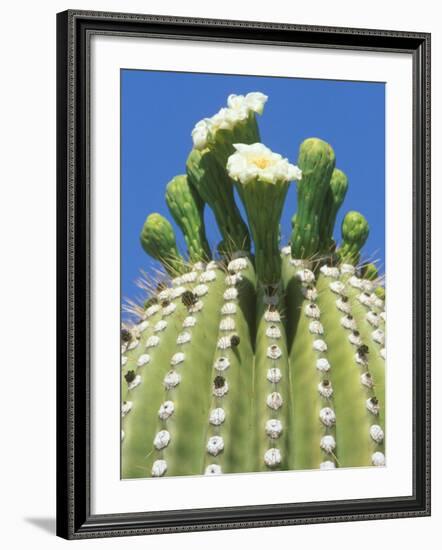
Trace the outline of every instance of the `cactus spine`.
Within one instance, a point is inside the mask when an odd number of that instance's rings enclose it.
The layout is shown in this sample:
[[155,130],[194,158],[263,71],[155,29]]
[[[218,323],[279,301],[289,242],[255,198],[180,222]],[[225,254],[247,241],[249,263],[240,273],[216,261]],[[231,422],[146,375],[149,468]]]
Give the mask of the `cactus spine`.
[[[228,107],[197,124],[192,133],[194,147],[186,162],[187,175],[175,176],[166,187],[166,203],[187,244],[187,259],[179,254],[172,225],[158,213],[148,216],[139,237],[144,250],[162,264],[168,278],[159,285],[149,284],[154,290],[133,325],[125,324],[121,330],[122,478],[330,468],[384,465],[385,411],[385,287],[374,263],[359,264],[369,232],[368,222],[360,212],[348,211],[342,224],[342,241],[338,247],[332,238],[337,215],[349,188],[345,173],[336,168],[333,147],[318,138],[308,138],[299,147],[298,168],[260,143],[256,114],[261,114],[266,97],[258,93],[228,97]],[[290,245],[280,248],[280,219],[290,182],[297,180],[297,211],[293,217]],[[213,261],[205,232],[203,214],[205,203],[213,210],[222,238]],[[248,226],[243,219],[234,197],[234,185],[246,210]]]

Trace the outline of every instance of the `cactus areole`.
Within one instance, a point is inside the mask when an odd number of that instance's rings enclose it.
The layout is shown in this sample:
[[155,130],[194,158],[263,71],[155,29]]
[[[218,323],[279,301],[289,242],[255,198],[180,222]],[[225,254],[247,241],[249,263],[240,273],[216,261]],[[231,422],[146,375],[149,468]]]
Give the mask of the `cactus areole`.
[[[337,162],[332,146],[316,136],[301,142],[297,160],[288,160],[261,143],[257,117],[263,114],[267,97],[258,91],[245,95],[231,95],[218,113],[197,123],[192,131],[193,147],[183,165],[183,171],[165,184],[165,201],[176,226],[182,231],[187,250],[179,252],[173,225],[159,213],[150,213],[141,229],[140,242],[146,253],[159,263],[164,275],[144,281],[149,293],[135,309],[137,318],[121,327],[121,450],[123,479],[187,475],[221,475],[225,473],[309,469],[329,470],[342,467],[385,466],[385,288],[375,262],[363,260],[363,249],[369,234],[369,224],[361,212],[348,211],[343,218],[340,243],[334,240],[336,220],[350,184]],[[208,243],[203,211],[212,210],[222,239],[221,243]],[[293,208],[290,243],[280,243],[282,208]],[[296,185],[297,205],[285,204],[290,185]]]

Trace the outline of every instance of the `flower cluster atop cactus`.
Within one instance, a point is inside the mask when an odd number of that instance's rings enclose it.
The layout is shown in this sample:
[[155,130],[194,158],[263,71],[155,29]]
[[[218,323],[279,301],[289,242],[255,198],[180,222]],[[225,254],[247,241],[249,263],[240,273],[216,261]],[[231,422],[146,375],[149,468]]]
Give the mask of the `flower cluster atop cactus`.
[[[351,210],[343,217],[341,243],[337,244],[333,237],[337,214],[348,190],[347,176],[338,168],[332,146],[318,138],[307,138],[300,146],[296,165],[261,143],[257,121],[268,98],[260,92],[230,96],[218,113],[197,123],[192,131],[193,147],[185,163],[186,174],[177,175],[167,184],[165,198],[171,215],[185,237],[187,255],[179,253],[172,224],[158,213],[149,214],[139,236],[144,250],[162,265],[162,275],[145,279],[148,295],[143,305],[130,304],[135,321],[121,328],[122,376],[122,478],[306,469],[322,469],[384,465],[385,399],[385,288],[374,264],[361,261],[361,252],[369,233],[369,224],[362,214]],[[289,243],[281,243],[280,220],[290,184],[297,186],[297,201]],[[211,208],[223,240],[213,249],[205,234],[204,208]],[[244,220],[235,200],[235,189],[248,219]]]

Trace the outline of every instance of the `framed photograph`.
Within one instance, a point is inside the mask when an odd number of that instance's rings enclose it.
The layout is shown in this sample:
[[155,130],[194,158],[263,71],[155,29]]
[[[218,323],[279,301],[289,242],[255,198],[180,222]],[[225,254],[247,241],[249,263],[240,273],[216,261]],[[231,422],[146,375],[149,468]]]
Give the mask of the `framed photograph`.
[[57,534],[67,539],[421,516],[430,514],[430,34],[421,33],[182,18],[152,15],[65,11],[57,18],[58,275]]

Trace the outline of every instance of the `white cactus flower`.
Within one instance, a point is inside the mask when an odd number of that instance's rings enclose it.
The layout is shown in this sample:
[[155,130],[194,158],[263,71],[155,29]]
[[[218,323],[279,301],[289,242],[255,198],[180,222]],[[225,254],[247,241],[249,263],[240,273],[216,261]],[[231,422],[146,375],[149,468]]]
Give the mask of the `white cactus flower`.
[[160,342],[160,338],[158,336],[154,335],[151,335],[146,341],[145,347],[148,348],[150,348],[158,346]]
[[266,322],[278,323],[281,322],[280,314],[277,310],[273,310],[267,309],[264,314],[264,318]]
[[385,466],[385,456],[382,452],[376,451],[378,452],[373,453],[372,458],[372,462],[373,466],[380,467]]
[[224,442],[222,437],[220,436],[214,436],[210,437],[207,443],[207,451],[210,455],[215,456],[216,456],[223,451],[224,447]]
[[380,350],[380,354],[383,359],[385,360],[386,358],[386,350],[385,348],[381,348]]
[[318,294],[317,290],[315,287],[308,285],[310,286],[302,286],[301,288],[301,292],[306,300],[313,302],[317,300]]
[[328,348],[327,349],[327,345],[324,340],[320,339],[316,339],[313,343],[313,349],[318,352],[326,352]]
[[201,297],[205,296],[208,292],[209,291],[209,287],[207,285],[203,284],[198,284],[193,290],[193,292],[196,296]]
[[144,332],[149,326],[149,321],[145,320],[143,321],[137,325],[137,329],[139,332],[140,333]]
[[370,311],[366,313],[366,319],[369,324],[374,327],[378,327],[380,322],[380,318],[376,312]]
[[172,357],[170,362],[171,366],[176,366],[181,363],[184,362],[185,358],[185,354],[181,352],[176,352]]
[[356,322],[352,316],[351,315],[347,315],[343,317],[342,317],[340,322],[343,327],[350,330],[356,330]]
[[202,283],[206,283],[215,281],[217,275],[215,270],[210,270],[203,272],[199,277],[199,282]]
[[184,329],[185,328],[191,328],[195,326],[197,321],[196,317],[192,316],[187,316],[184,320],[182,325]]
[[276,367],[274,367],[267,370],[267,380],[272,383],[275,384],[279,383],[282,377],[282,374],[280,369]]
[[351,306],[348,300],[345,300],[341,298],[340,298],[336,300],[336,306],[338,310],[344,313],[350,313],[351,309]]
[[131,411],[133,407],[133,403],[130,401],[123,401],[121,408],[121,413],[122,417],[124,417]]
[[281,249],[281,253],[285,256],[289,256],[291,253],[291,246],[289,245],[287,246],[286,246]]
[[381,443],[384,439],[384,433],[380,425],[372,425],[370,428],[370,435],[373,440],[377,443]]
[[232,300],[236,300],[238,297],[238,290],[234,287],[228,287],[230,288],[226,289],[223,295],[223,299],[227,302]]
[[223,385],[218,387],[214,384],[213,384],[212,388],[212,392],[215,397],[222,397],[228,393],[229,389],[229,387],[227,381],[225,380]]
[[220,408],[215,408],[210,412],[209,421],[211,425],[217,426],[221,425],[225,420],[226,415],[224,409]]
[[164,331],[167,327],[168,324],[166,320],[160,320],[155,324],[154,328],[154,332],[159,332]]
[[174,300],[182,296],[187,290],[184,286],[177,286],[179,287],[172,288],[170,291],[170,299]]
[[122,356],[121,359],[121,365],[123,368],[126,364],[128,360],[129,359],[125,356]]
[[158,459],[153,462],[151,473],[152,477],[162,477],[167,471],[167,463],[166,461],[162,459]]
[[269,467],[273,467],[277,466],[281,463],[282,459],[280,450],[276,448],[271,448],[266,451],[264,455],[264,460],[265,464]]
[[352,345],[358,346],[362,345],[362,341],[359,332],[355,330],[354,330],[348,335],[348,339]]
[[230,362],[228,358],[226,357],[220,357],[215,361],[214,368],[218,371],[223,371],[230,367]]
[[326,435],[321,438],[320,442],[320,446],[325,452],[329,454],[333,452],[336,447],[336,443],[335,438],[331,435]]
[[340,274],[340,272],[339,268],[325,265],[322,265],[320,269],[321,273],[326,277],[334,278],[338,278]]
[[264,106],[268,99],[268,96],[260,92],[251,92],[246,95],[238,95],[232,94],[228,96],[227,103],[228,107],[237,111],[247,111],[247,114],[252,111],[260,115],[263,113]]
[[219,338],[217,344],[217,348],[221,350],[225,350],[231,348],[231,337],[229,336],[223,336]]
[[236,273],[243,270],[247,269],[248,263],[248,262],[247,258],[241,257],[240,257],[230,261],[228,265],[228,271]]
[[191,133],[194,147],[200,150],[207,148],[216,138],[216,133],[220,130],[233,130],[237,124],[246,121],[251,112],[262,114],[265,102],[267,101],[267,96],[259,92],[252,92],[244,96],[231,94],[228,98],[227,103],[228,107],[221,108],[216,114],[209,118],[204,118],[196,124]]
[[354,288],[362,290],[363,288],[363,286],[362,279],[354,275],[355,276],[351,276],[348,281],[350,285]]
[[369,412],[374,415],[378,415],[380,410],[380,406],[378,401],[377,399],[372,397],[366,400],[366,407]]
[[236,314],[237,311],[237,307],[235,303],[231,302],[227,302],[222,306],[221,310],[221,314],[224,315],[232,315]]
[[180,374],[173,370],[168,372],[164,378],[164,386],[166,390],[169,390],[174,388],[180,383],[181,379],[181,378]]
[[177,307],[175,303],[172,302],[167,305],[168,306],[163,307],[162,312],[164,316],[168,316],[172,314],[176,309],[176,307]]
[[146,309],[145,314],[148,318],[153,316],[155,314],[160,311],[161,307],[159,304],[153,304]]
[[235,320],[231,317],[225,317],[221,320],[219,328],[222,331],[234,331],[235,329]]
[[336,294],[341,295],[344,293],[345,289],[345,284],[341,281],[338,280],[330,282],[329,286],[330,290]]
[[266,422],[265,429],[266,433],[271,439],[275,439],[279,438],[282,432],[283,428],[281,421],[277,419],[271,419]]
[[321,463],[320,464],[320,470],[326,470],[335,469],[336,467],[335,463],[332,461],[325,461]]
[[280,393],[278,392],[273,392],[267,396],[266,403],[268,407],[274,410],[277,410],[282,407],[283,403],[283,399]]
[[304,311],[306,316],[310,318],[319,319],[320,317],[320,311],[319,307],[315,304],[314,303],[310,303],[305,306],[305,307]]
[[332,396],[333,392],[333,389],[330,381],[321,381],[318,385],[318,391],[321,396],[327,399],[328,399]]
[[128,344],[127,349],[128,351],[132,350],[138,347],[140,342],[139,340],[133,340]]
[[207,466],[205,470],[205,475],[218,475],[222,474],[222,470],[220,465],[216,464],[211,464]]
[[188,284],[196,281],[199,275],[198,272],[194,271],[191,271],[181,276],[182,283]]
[[336,421],[336,417],[334,411],[329,407],[325,407],[320,410],[319,417],[321,422],[327,427],[331,427],[334,425]]
[[159,418],[162,420],[167,420],[174,413],[175,409],[174,403],[170,400],[166,400],[166,401],[162,403],[159,409],[158,414]]
[[168,446],[170,442],[171,438],[170,433],[166,430],[161,430],[155,435],[154,442],[154,447],[158,450],[160,450]]
[[225,284],[228,286],[234,286],[236,285],[244,279],[240,273],[236,273],[236,274],[226,276],[225,279]]
[[178,335],[176,341],[177,345],[182,345],[191,342],[192,337],[191,333],[187,331],[184,331]]
[[373,341],[381,345],[384,345],[385,341],[385,336],[384,332],[380,329],[378,329],[372,332],[372,337]]
[[362,385],[366,386],[366,387],[371,389],[372,388],[374,384],[373,379],[370,373],[369,372],[365,372],[361,374],[360,378]]
[[282,350],[275,344],[271,344],[273,345],[268,346],[266,356],[267,354],[267,357],[273,360],[275,360],[279,359],[282,355]]
[[129,391],[133,390],[138,386],[141,384],[142,380],[141,375],[136,375],[134,379],[128,385],[128,389]]
[[350,275],[354,275],[356,270],[355,271],[355,267],[353,265],[344,263],[340,266],[341,274],[345,275],[349,274]]
[[305,268],[306,269],[301,269],[296,272],[296,276],[302,283],[309,284],[314,282],[315,281],[315,277],[314,273],[310,270]]
[[278,154],[273,152],[261,143],[247,144],[239,144],[233,144],[236,151],[227,159],[227,170],[231,178],[243,184],[247,184],[252,181],[257,180],[270,184],[275,184],[278,182],[289,182],[302,179],[302,172],[298,167],[289,163],[287,159]]
[[331,369],[329,361],[325,358],[318,358],[316,364],[316,368],[321,372],[327,372]]
[[266,336],[269,338],[276,339],[280,339],[281,337],[281,331],[279,327],[275,325],[271,325],[266,328]]
[[314,320],[309,323],[309,330],[311,334],[322,335],[324,332],[323,326],[320,321]]

